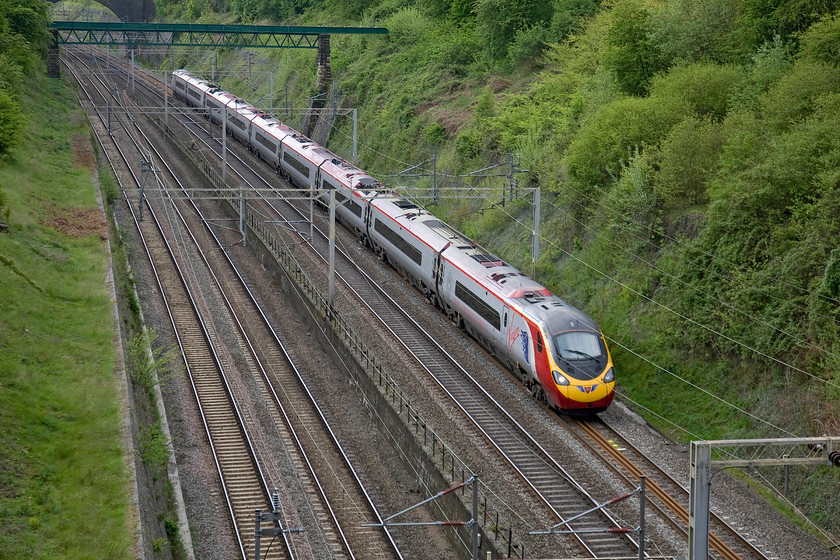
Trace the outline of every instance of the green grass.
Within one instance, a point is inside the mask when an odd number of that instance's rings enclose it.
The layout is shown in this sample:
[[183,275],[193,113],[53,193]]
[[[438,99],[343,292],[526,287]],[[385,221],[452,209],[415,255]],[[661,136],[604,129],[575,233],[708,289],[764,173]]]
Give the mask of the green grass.
[[124,460],[121,427],[122,413],[116,386],[110,297],[105,282],[107,258],[101,237],[104,225],[96,201],[91,169],[74,165],[71,137],[88,137],[87,126],[71,92],[60,82],[33,75],[36,84],[24,96],[31,119],[22,144],[0,163],[0,185],[8,201],[10,233],[0,235],[0,489],[0,558],[129,558],[132,542],[128,510],[129,477]]

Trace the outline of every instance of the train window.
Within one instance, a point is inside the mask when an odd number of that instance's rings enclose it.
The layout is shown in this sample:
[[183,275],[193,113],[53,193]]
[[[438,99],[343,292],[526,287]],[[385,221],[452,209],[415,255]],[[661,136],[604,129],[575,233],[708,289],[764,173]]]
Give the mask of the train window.
[[469,289],[459,282],[456,282],[455,291],[456,297],[462,301],[492,326],[496,329],[500,331],[500,314],[488,304],[482,300]]
[[362,210],[361,206],[352,200],[347,200],[346,207],[354,214],[361,219],[362,214]]
[[541,332],[538,331],[537,336],[537,352],[541,354],[543,351],[543,338]]
[[422,265],[422,253],[416,248],[411,245],[396,232],[380,220],[376,220],[374,227],[375,231],[380,234],[394,246],[402,252],[418,265]]
[[257,132],[255,135],[256,140],[261,144],[268,148],[273,150],[275,146],[274,145],[269,138]]
[[300,174],[309,179],[310,173],[309,168],[297,159],[295,157],[291,156],[289,152],[284,152],[283,159],[287,163]]

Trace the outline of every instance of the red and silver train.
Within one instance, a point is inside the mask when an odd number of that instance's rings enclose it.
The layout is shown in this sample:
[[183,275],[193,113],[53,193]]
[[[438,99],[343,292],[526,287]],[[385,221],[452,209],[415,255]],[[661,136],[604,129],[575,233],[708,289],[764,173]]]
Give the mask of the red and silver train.
[[613,399],[615,384],[613,363],[602,333],[591,318],[486,250],[422,208],[386,188],[374,178],[278,120],[222,89],[181,69],[173,72],[171,84],[174,95],[193,107],[202,108],[214,123],[226,118],[227,131],[297,187],[325,192],[330,189],[336,190],[336,218],[384,260],[405,275],[421,293],[519,377],[533,396],[564,413],[593,413],[605,410]]

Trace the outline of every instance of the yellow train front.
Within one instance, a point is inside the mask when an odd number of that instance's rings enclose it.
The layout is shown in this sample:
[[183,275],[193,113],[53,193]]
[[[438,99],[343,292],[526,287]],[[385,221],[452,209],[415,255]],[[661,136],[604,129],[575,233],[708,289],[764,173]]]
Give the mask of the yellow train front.
[[553,335],[555,350],[549,357],[552,375],[549,391],[554,393],[554,398],[549,397],[553,405],[562,411],[571,414],[580,413],[585,414],[601,412],[611,404],[614,395],[615,385],[614,367],[607,347],[600,332],[585,330],[568,330]]
[[611,404],[615,389],[615,377],[613,363],[603,335],[591,319],[579,310],[564,303],[549,306],[541,305],[539,311],[528,320],[533,357],[530,363],[532,376],[536,378],[542,390],[542,397],[554,408],[566,414],[594,414],[605,410]]

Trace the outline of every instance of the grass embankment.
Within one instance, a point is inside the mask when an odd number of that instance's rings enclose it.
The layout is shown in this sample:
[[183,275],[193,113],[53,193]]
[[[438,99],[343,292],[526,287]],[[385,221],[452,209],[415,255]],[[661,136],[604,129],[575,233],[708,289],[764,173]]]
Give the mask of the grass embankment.
[[108,259],[104,242],[108,227],[97,204],[93,172],[94,161],[85,118],[68,87],[39,75],[32,76],[24,105],[30,120],[22,143],[0,162],[0,187],[6,198],[0,219],[8,219],[9,233],[0,234],[0,481],[0,558],[129,558],[133,543],[129,514],[129,476],[124,458],[121,405],[116,383],[112,303],[106,281]]

